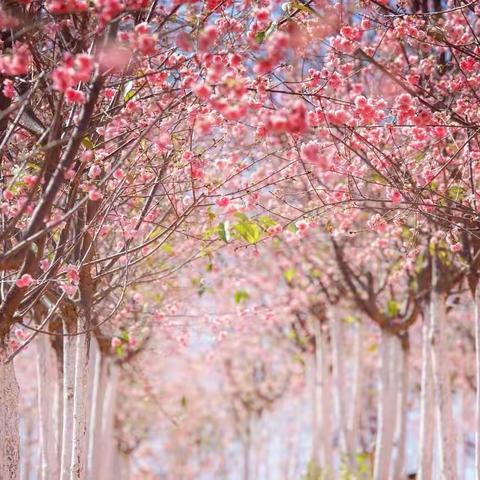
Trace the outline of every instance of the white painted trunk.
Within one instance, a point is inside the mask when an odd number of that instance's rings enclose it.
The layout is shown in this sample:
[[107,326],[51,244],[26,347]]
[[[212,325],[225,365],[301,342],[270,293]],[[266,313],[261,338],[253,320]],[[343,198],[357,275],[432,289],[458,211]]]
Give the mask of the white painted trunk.
[[347,415],[346,392],[344,356],[344,326],[341,320],[337,318],[330,321],[333,359],[334,377],[334,393],[336,408],[340,446],[340,451],[341,455],[348,455],[348,458],[353,453],[349,440],[347,425],[348,420]]
[[[70,480],[70,468],[72,455],[73,429],[74,394],[75,374],[75,366],[76,350],[75,345],[76,337],[67,335],[63,337],[63,407],[62,430],[61,468],[61,480]],[[64,332],[70,332],[64,321]]]
[[[76,350],[74,392],[73,427],[73,436],[70,475],[70,480],[85,480],[86,472],[87,445],[86,445],[88,388],[89,366],[89,351],[90,335],[80,335],[76,337]],[[83,329],[85,326],[83,323],[78,326]]]
[[116,448],[114,434],[114,423],[116,406],[118,381],[119,371],[118,367],[115,363],[111,362],[109,366],[109,373],[105,398],[104,408],[102,418],[102,432],[101,436],[102,446],[102,456],[100,460],[100,474],[97,480],[111,480],[112,463],[114,459],[114,453]]
[[475,291],[473,304],[474,312],[475,347],[476,351],[476,386],[475,409],[476,420],[475,427],[475,476],[476,480],[480,480],[480,288],[477,284]]
[[434,260],[432,271],[432,289],[430,299],[430,320],[431,324],[430,341],[432,352],[432,366],[436,413],[436,418],[440,465],[440,479],[445,480],[455,480],[457,477],[456,458],[455,437],[453,425],[453,418],[451,389],[446,346],[446,295],[438,292],[435,288],[437,281],[437,274]]
[[107,358],[98,350],[95,358],[94,377],[91,412],[90,417],[88,450],[88,476],[89,480],[95,480],[99,478],[100,463],[102,458],[102,419],[105,400],[105,392],[107,380],[108,366]]
[[41,480],[57,480],[59,477],[59,471],[58,458],[55,449],[55,425],[53,420],[56,414],[54,398],[56,391],[56,376],[53,353],[48,335],[40,334],[37,338],[36,345],[37,382],[38,386],[38,407],[39,415],[38,422],[40,427],[39,431],[41,456]]
[[120,475],[121,480],[130,480],[130,460],[128,455],[124,454],[120,451],[118,455],[119,459],[120,471],[121,477]]
[[422,354],[421,377],[420,406],[420,428],[419,451],[419,480],[432,480],[432,474],[433,452],[434,443],[435,421],[433,382],[430,342],[430,310],[428,307],[423,315],[422,338]]
[[396,341],[396,349],[397,367],[399,384],[396,393],[397,397],[396,408],[397,406],[396,418],[395,435],[396,455],[393,467],[393,479],[400,479],[405,477],[405,457],[407,430],[408,398],[409,364],[408,351],[402,347],[401,342]]
[[390,473],[390,469],[392,454],[394,427],[396,395],[396,379],[394,374],[395,368],[394,343],[399,340],[386,332],[382,331],[379,349],[380,357],[380,368],[379,391],[376,444],[374,464],[374,480],[386,480],[391,478]]
[[321,462],[320,449],[320,442],[321,434],[319,426],[317,392],[317,376],[316,369],[317,371],[316,353],[309,355],[308,371],[310,400],[311,404],[311,413],[312,435],[312,444],[311,461],[315,466],[319,466]]
[[465,474],[466,469],[464,429],[464,420],[467,397],[465,390],[460,389],[457,394],[458,396],[458,413],[457,432],[456,430],[458,441],[458,472],[460,472],[460,476]]
[[55,357],[56,377],[57,380],[55,384],[54,402],[53,411],[54,412],[53,419],[53,425],[55,438],[54,439],[54,449],[56,456],[56,461],[58,473],[56,478],[60,478],[61,472],[62,439],[63,423],[63,352],[55,351],[56,355]]
[[0,345],[0,478],[3,480],[17,480],[19,477],[19,447],[20,443],[19,434],[19,415],[18,411],[19,397],[19,389],[15,373],[13,362],[7,362],[7,350]]
[[357,323],[355,329],[353,363],[353,375],[351,399],[352,399],[348,426],[349,442],[353,452],[356,452],[358,446],[358,436],[361,424],[361,417],[363,409],[363,373],[364,369],[363,362],[364,355],[363,334],[363,327],[361,323]]
[[332,408],[332,394],[330,368],[328,350],[328,344],[325,331],[321,326],[320,322],[316,321],[315,326],[316,352],[316,378],[318,414],[319,420],[318,425],[320,436],[320,457],[323,479],[327,479],[332,478],[333,472],[332,439],[332,428],[331,424]]

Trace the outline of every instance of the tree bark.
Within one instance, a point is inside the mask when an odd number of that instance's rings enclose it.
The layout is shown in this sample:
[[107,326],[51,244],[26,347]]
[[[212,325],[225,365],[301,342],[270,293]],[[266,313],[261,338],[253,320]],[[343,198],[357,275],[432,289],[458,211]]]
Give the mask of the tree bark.
[[60,478],[61,474],[62,443],[63,429],[63,390],[64,386],[63,371],[63,338],[57,337],[54,341],[54,347],[56,362],[57,381],[55,385],[54,403],[53,410],[54,414],[53,416],[54,436],[55,434],[54,443],[54,449],[56,457],[57,470],[58,470],[57,478]]
[[41,476],[42,480],[56,480],[59,476],[59,471],[58,460],[55,449],[55,433],[53,420],[56,414],[54,400],[56,380],[55,368],[53,356],[53,351],[50,344],[49,336],[44,334],[40,334],[37,339],[36,344],[37,377],[38,389],[38,408],[39,412],[41,463]]
[[320,451],[320,437],[319,418],[317,395],[317,367],[316,354],[314,353],[309,356],[309,366],[308,370],[309,382],[309,388],[311,407],[312,442],[311,462],[316,468],[321,464]]
[[19,415],[18,411],[19,399],[19,388],[16,377],[13,362],[7,362],[7,348],[0,343],[0,478],[3,480],[17,480],[19,477],[19,447],[20,443],[19,432]]
[[362,394],[363,386],[363,327],[361,323],[357,323],[356,326],[354,341],[353,368],[353,378],[351,410],[349,418],[349,424],[348,428],[349,432],[349,443],[352,449],[352,453],[355,453],[358,446],[358,434],[361,424],[361,415],[363,408],[362,402],[363,398]]
[[457,480],[455,437],[453,427],[453,421],[451,389],[446,346],[446,303],[447,295],[437,290],[437,273],[436,262],[434,258],[432,270],[432,284],[430,312],[431,331],[430,341],[432,352],[432,365],[436,412],[436,417],[440,464],[440,479],[445,480]]
[[[75,357],[76,359],[75,336],[65,335],[63,338],[63,409],[62,432],[61,470],[61,480],[70,480],[70,468],[72,456],[73,426],[74,395],[75,375]],[[71,333],[72,331],[68,322],[64,320],[64,333]]]
[[475,428],[475,476],[476,480],[480,480],[480,289],[478,285],[476,285],[473,301],[474,317],[475,342],[476,356],[476,385],[475,408],[476,421]]
[[102,454],[102,417],[104,413],[105,393],[105,389],[107,380],[108,366],[108,359],[98,348],[95,360],[94,374],[94,378],[91,413],[90,418],[88,450],[88,479],[95,480],[99,478],[100,472],[99,473]]
[[341,320],[337,319],[332,319],[330,323],[331,327],[332,350],[333,356],[334,377],[335,381],[334,386],[336,408],[341,454],[346,455],[350,463],[352,452],[347,427],[347,420],[346,393],[344,359],[344,327]]
[[397,397],[396,427],[395,434],[396,455],[393,469],[394,479],[400,479],[405,477],[405,455],[407,431],[408,398],[409,362],[408,348],[399,341],[396,344],[397,355],[396,356],[398,363],[397,367],[398,371],[399,385],[396,393]]
[[326,332],[318,320],[315,323],[316,365],[316,385],[317,393],[316,397],[319,415],[318,422],[319,433],[321,441],[320,450],[320,455],[322,478],[327,479],[332,478],[333,471],[332,452],[332,429],[331,425],[332,405],[331,397],[332,393],[328,348],[328,344],[326,336]]
[[114,425],[117,395],[118,377],[119,377],[118,366],[111,361],[110,366],[105,399],[104,409],[102,417],[102,456],[100,460],[100,474],[97,480],[111,480],[110,476],[112,469],[112,464],[115,450]]
[[396,396],[395,395],[395,379],[393,374],[394,364],[394,342],[398,340],[386,331],[382,330],[379,352],[380,352],[380,369],[379,390],[376,446],[374,464],[374,480],[383,480],[390,479],[390,470],[392,454],[393,438],[393,428],[396,408],[395,407]]
[[419,480],[432,480],[432,470],[435,422],[435,414],[433,402],[434,398],[430,343],[430,310],[428,307],[423,315],[422,338],[422,355],[421,378],[420,405],[420,428],[419,451],[419,472],[418,476]]
[[[89,367],[89,350],[90,336],[87,334],[76,336],[75,376],[74,385],[73,433],[72,452],[71,460],[70,475],[70,480],[84,480],[86,471],[86,456],[87,448],[86,444],[87,416],[88,385]],[[83,330],[86,326],[83,322],[78,326]]]

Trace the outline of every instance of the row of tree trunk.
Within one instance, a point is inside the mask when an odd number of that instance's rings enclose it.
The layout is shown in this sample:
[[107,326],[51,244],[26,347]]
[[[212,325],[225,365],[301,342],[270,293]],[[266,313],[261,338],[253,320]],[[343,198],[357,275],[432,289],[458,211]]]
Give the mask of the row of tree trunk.
[[[342,464],[354,473],[358,465],[355,455],[363,450],[361,443],[362,412],[366,408],[363,358],[365,353],[363,326],[359,323],[355,325],[353,353],[346,355],[344,336],[345,325],[341,320],[331,319],[324,322],[315,322],[315,352],[311,364],[312,416],[313,430],[312,463],[320,469],[324,478],[337,478],[336,473]],[[422,350],[420,397],[420,425],[418,443],[419,461],[417,477],[421,480],[437,478],[444,480],[454,480],[458,477],[456,452],[457,447],[453,417],[452,396],[447,346],[447,328],[446,295],[432,290],[429,302],[423,313]],[[378,350],[379,364],[376,435],[374,441],[373,478],[377,480],[401,479],[406,477],[406,452],[409,381],[409,345],[405,338],[382,330]],[[480,324],[478,298],[475,298],[474,307],[477,345],[476,446],[476,479],[480,478],[479,452],[480,372]],[[345,361],[353,366],[347,379]],[[334,438],[339,455],[335,456],[333,442]],[[433,469],[435,458],[438,462],[437,470]],[[434,452],[435,445],[439,450]]]
[[[114,432],[115,404],[117,396],[119,367],[113,358],[100,349],[95,338],[91,341],[88,335],[63,335],[62,348],[54,349],[49,335],[39,335],[35,342],[38,392],[39,451],[41,462],[39,478],[43,480],[109,480],[114,478],[117,450]],[[17,480],[19,476],[19,445],[18,414],[19,392],[13,364],[5,355],[0,362],[0,479],[5,480]],[[66,324],[63,331],[68,331]]]

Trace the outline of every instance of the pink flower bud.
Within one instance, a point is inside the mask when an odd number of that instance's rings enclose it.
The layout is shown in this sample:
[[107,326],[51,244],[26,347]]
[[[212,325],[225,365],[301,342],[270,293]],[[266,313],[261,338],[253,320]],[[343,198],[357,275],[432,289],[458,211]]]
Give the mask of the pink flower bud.
[[98,201],[102,199],[103,197],[103,196],[98,190],[94,189],[91,189],[88,194],[89,200],[94,201]]

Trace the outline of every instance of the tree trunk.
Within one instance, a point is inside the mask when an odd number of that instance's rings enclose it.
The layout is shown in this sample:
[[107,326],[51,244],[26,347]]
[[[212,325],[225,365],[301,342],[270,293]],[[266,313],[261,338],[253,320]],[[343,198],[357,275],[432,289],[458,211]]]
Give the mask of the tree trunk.
[[251,451],[251,444],[252,440],[251,429],[251,421],[250,414],[248,411],[246,422],[246,428],[244,445],[243,458],[243,480],[249,480],[250,478]]
[[130,462],[129,455],[125,454],[126,453],[119,452],[118,454],[120,467],[121,471],[121,480],[130,480],[131,476],[130,473]]
[[[70,480],[85,480],[86,466],[86,456],[87,448],[86,444],[87,416],[88,387],[89,369],[89,353],[90,335],[86,334],[76,336],[76,350],[74,392],[73,429],[73,436],[70,478]],[[82,322],[79,326],[79,329],[84,329],[86,325]]]
[[320,451],[320,432],[318,415],[319,417],[317,395],[317,374],[316,372],[317,368],[316,355],[314,354],[308,356],[309,362],[308,374],[309,380],[309,388],[311,407],[312,442],[311,463],[317,467],[321,464]]
[[[75,357],[76,359],[75,336],[65,335],[63,338],[63,410],[62,433],[61,470],[61,480],[70,480],[70,468],[72,456],[73,426],[74,395],[75,375]],[[67,321],[63,322],[64,327],[63,329],[64,333],[71,333],[72,331]]]
[[440,479],[445,480],[455,480],[457,477],[455,441],[453,427],[453,420],[451,390],[446,347],[446,294],[440,293],[437,289],[437,275],[436,262],[434,258],[432,270],[432,284],[430,312],[431,330],[430,342],[432,351],[432,365],[436,412],[437,431],[440,461]]
[[409,363],[408,348],[399,341],[396,344],[397,355],[396,356],[398,363],[397,367],[398,371],[399,385],[396,392],[397,398],[396,426],[395,435],[396,455],[393,467],[394,479],[399,479],[404,478],[406,441],[407,433],[408,395]]
[[94,374],[94,379],[91,410],[89,431],[88,454],[88,478],[91,480],[98,480],[100,473],[100,466],[102,455],[102,417],[104,412],[105,392],[107,380],[108,366],[108,358],[98,349],[95,361]]
[[390,334],[382,330],[379,352],[380,352],[380,373],[377,426],[376,445],[374,464],[374,480],[383,480],[390,479],[390,468],[392,455],[393,437],[394,430],[393,428],[396,408],[395,407],[396,396],[395,395],[395,379],[393,373],[395,367],[394,362],[394,342],[399,341]]
[[100,474],[97,480],[110,480],[114,453],[116,448],[114,434],[114,426],[116,403],[117,396],[118,376],[119,376],[118,367],[115,363],[111,362],[110,366],[106,392],[104,408],[102,418],[102,432],[101,436],[102,448],[102,455],[100,461]]
[[38,404],[40,432],[39,431],[41,456],[41,476],[42,480],[56,480],[59,476],[58,458],[55,449],[55,426],[53,420],[56,414],[54,409],[55,403],[53,398],[55,394],[56,377],[53,353],[50,343],[50,339],[48,335],[40,334],[37,339],[36,344],[37,375],[38,391]]
[[3,480],[17,480],[19,477],[19,446],[20,442],[19,433],[19,415],[18,411],[19,397],[19,389],[15,373],[13,362],[7,362],[7,349],[0,344],[0,478]]
[[476,418],[475,429],[475,476],[476,480],[480,480],[480,289],[478,284],[475,289],[473,306],[474,310],[474,323],[475,337],[476,359],[476,388],[475,411]]
[[319,420],[318,425],[321,442],[320,455],[322,478],[327,479],[332,478],[333,471],[332,452],[332,429],[331,425],[332,405],[332,394],[330,368],[328,350],[328,342],[326,336],[326,332],[321,323],[317,320],[315,324],[316,362],[316,383],[317,393],[316,398],[318,406]]
[[433,449],[434,443],[435,415],[433,402],[434,400],[432,371],[430,341],[430,311],[428,307],[424,313],[423,317],[422,336],[422,355],[421,378],[420,405],[420,428],[419,451],[419,480],[432,480]]
[[338,421],[340,446],[340,453],[347,456],[350,462],[352,453],[347,427],[347,417],[346,396],[344,358],[344,327],[341,320],[337,319],[332,319],[330,323],[331,327],[332,350],[333,356],[334,378],[335,380],[334,387],[337,417]]
[[63,375],[63,338],[58,337],[54,339],[54,347],[56,362],[55,363],[57,382],[56,380],[55,388],[53,412],[54,412],[53,419],[53,425],[55,438],[54,439],[54,450],[56,457],[56,463],[58,472],[56,477],[60,479],[61,471],[62,445],[63,427],[63,388],[64,384]]
[[354,343],[353,364],[353,377],[351,410],[349,418],[349,424],[348,428],[349,432],[349,444],[352,449],[352,453],[355,453],[358,446],[358,434],[361,424],[361,418],[363,407],[362,401],[363,399],[363,347],[363,327],[361,323],[357,323],[356,326]]

